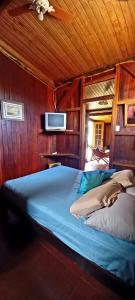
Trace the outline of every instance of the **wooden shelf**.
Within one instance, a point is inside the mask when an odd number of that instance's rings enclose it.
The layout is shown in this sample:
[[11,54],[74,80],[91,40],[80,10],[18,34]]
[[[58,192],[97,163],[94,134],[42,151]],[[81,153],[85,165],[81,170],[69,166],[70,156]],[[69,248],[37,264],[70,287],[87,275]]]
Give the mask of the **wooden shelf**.
[[71,130],[67,130],[63,133],[71,135],[80,135],[80,132],[78,131]]
[[123,133],[118,132],[120,133],[117,132],[116,131],[115,136],[135,136],[135,133],[130,133],[132,132],[126,133],[123,132]]
[[126,167],[135,168],[135,162],[129,161],[113,161],[113,165]]
[[58,157],[58,158],[61,157],[66,157],[64,158],[68,157],[67,158],[75,159],[79,160],[80,159],[79,155],[74,154],[70,153],[60,153],[54,154],[44,153],[39,156],[43,157],[50,158],[54,159]]
[[48,131],[46,130],[42,130],[41,133],[48,134],[58,134],[73,135],[80,135],[80,132],[79,131],[71,130],[67,130],[63,131],[59,130],[51,130],[53,131],[49,130]]

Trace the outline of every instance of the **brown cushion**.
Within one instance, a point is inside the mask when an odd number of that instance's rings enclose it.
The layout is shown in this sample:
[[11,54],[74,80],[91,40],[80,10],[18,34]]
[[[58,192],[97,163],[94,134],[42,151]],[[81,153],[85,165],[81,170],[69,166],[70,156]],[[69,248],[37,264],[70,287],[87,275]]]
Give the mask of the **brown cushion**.
[[134,179],[134,175],[132,171],[130,170],[122,170],[124,171],[115,172],[111,177],[113,180],[120,184],[124,187],[125,187],[125,188],[133,185]]
[[79,199],[73,203],[70,209],[71,214],[72,214],[77,217],[86,216],[87,216],[94,211],[99,209],[105,206],[108,206],[112,204],[117,198],[118,193],[120,193],[122,189],[121,185],[112,180],[108,182],[89,191]]

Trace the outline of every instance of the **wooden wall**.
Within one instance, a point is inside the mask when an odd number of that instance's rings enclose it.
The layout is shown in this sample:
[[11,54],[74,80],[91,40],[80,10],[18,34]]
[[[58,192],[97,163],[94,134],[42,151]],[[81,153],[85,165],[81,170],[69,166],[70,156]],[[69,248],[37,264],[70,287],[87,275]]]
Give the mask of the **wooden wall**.
[[[14,178],[38,171],[46,168],[48,162],[54,161],[41,158],[42,153],[51,153],[56,151],[62,153],[72,154],[74,156],[61,157],[56,159],[66,165],[78,168],[82,165],[81,158],[84,157],[85,143],[85,101],[81,101],[83,98],[83,79],[76,79],[71,83],[67,83],[56,90],[55,97],[52,88],[43,84],[18,67],[16,64],[0,54],[0,100],[14,101],[24,103],[25,118],[24,122],[4,120],[0,117],[0,184],[7,179]],[[135,103],[135,63],[127,63],[117,67],[116,78],[116,88],[113,109],[113,120],[111,136],[112,144],[112,149],[111,164],[120,167],[128,167],[135,165],[135,127],[124,127],[124,103],[131,101]],[[46,133],[41,130],[41,118],[45,111],[54,111],[55,107],[59,111],[65,111],[67,114],[67,131],[64,133]],[[120,126],[120,132],[115,131],[116,124]]]
[[104,123],[104,146],[110,146],[111,140],[111,123]]
[[[116,103],[114,105],[113,111],[115,111],[113,120],[114,124],[114,133],[112,133],[112,139],[114,139],[114,144],[112,148],[112,164],[119,168],[135,168],[135,126],[125,126],[124,120],[125,108],[125,104],[130,103],[134,103],[135,106],[135,62],[130,62],[132,63],[126,63],[117,67],[117,79],[116,77],[117,83],[116,99]],[[115,131],[115,127],[116,125],[120,125],[120,131],[118,132]]]
[[57,89],[56,95],[57,103],[57,111],[61,111],[66,112],[67,116],[67,132],[60,134],[62,133],[57,133],[56,140],[56,151],[62,153],[70,153],[74,155],[74,157],[70,157],[61,158],[61,162],[65,165],[71,166],[77,168],[79,167],[80,137],[80,95],[81,81],[80,79],[76,79],[73,83],[69,83]]
[[[106,144],[110,144],[111,139],[111,164],[118,168],[135,168],[135,127],[130,127],[132,126],[125,127],[124,120],[124,110],[125,104],[130,102],[135,104],[135,63],[133,62],[118,65],[116,68],[116,74],[115,95],[113,103],[112,128],[111,133],[109,126],[106,130]],[[80,161],[81,157],[85,157],[85,139],[84,139],[86,130],[85,125],[86,121],[85,114],[85,110],[81,105],[85,106],[86,100],[83,100],[83,94],[81,90],[81,82],[78,86],[78,88],[74,89],[74,85],[68,84],[62,87],[57,90],[57,106],[61,109],[71,109],[78,106],[80,107],[80,111],[72,112],[68,112],[68,118],[70,119],[68,123],[68,128],[70,129],[79,130],[80,134],[79,136],[75,135],[57,135],[56,141],[56,145],[57,151],[66,152],[66,153],[71,152],[80,155]],[[65,161],[67,165],[76,166],[74,167],[80,166],[77,161],[69,159]],[[116,132],[116,125],[120,125],[120,132]],[[100,81],[104,80],[104,74],[100,76]],[[84,161],[82,161],[81,166],[84,167]],[[114,70],[111,76],[115,77]],[[72,89],[73,89],[73,93],[71,94]],[[85,82],[83,86],[84,88]]]
[[7,179],[19,177],[42,169],[46,166],[47,160],[40,157],[40,153],[55,151],[55,136],[43,134],[41,130],[41,115],[46,111],[54,111],[54,103],[53,98],[54,94],[52,88],[48,87],[37,80],[18,67],[16,64],[0,54],[0,100],[20,102],[24,103],[24,110],[25,118],[24,122],[16,121],[11,121],[0,118],[0,184]]

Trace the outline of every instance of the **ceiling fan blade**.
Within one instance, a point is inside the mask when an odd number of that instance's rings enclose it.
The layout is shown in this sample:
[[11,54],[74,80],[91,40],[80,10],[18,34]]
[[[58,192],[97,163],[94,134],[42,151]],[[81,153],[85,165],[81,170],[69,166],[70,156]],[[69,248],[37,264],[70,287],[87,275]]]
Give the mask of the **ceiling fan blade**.
[[31,12],[31,9],[29,9],[31,4],[32,3],[28,3],[26,4],[25,4],[21,6],[19,6],[15,8],[8,10],[9,15],[13,17],[16,17],[23,14]]
[[54,9],[56,10],[53,12],[51,12],[48,14],[56,18],[65,22],[69,22],[73,21],[74,16],[71,14],[62,9],[55,6]]
[[13,1],[14,0],[1,0],[0,3],[0,12],[1,14],[3,10],[7,7],[9,3]]

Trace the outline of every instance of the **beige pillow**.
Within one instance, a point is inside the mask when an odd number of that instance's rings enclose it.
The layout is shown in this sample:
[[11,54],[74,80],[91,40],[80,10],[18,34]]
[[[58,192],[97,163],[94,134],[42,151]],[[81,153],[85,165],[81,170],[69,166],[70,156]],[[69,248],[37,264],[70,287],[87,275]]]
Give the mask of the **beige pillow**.
[[124,187],[125,187],[125,188],[133,185],[134,179],[134,175],[132,171],[133,170],[122,170],[124,171],[115,172],[111,177],[113,180],[120,184]]
[[106,232],[111,235],[130,242],[135,242],[135,197],[126,193],[120,193],[117,200],[111,207],[107,207],[94,212],[93,212],[85,222],[85,224],[94,228],[101,231]]
[[70,208],[70,212],[75,216],[79,218],[79,217],[83,216],[87,216],[94,211],[99,209],[105,206],[109,206],[117,199],[117,195],[122,191],[122,189],[121,185],[116,182],[112,180],[102,185],[97,187],[89,191],[81,197],[81,198],[74,202]]

